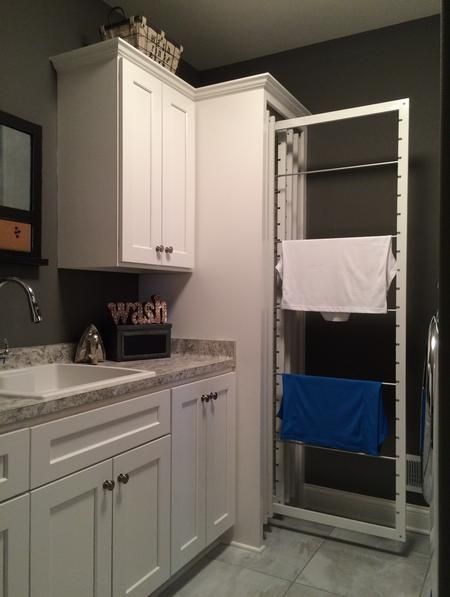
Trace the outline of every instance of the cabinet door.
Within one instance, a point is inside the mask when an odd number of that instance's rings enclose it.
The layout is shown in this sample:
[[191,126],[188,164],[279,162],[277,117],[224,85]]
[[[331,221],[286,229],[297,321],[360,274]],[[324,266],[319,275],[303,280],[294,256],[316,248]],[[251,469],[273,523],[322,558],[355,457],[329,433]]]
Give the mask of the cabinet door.
[[31,492],[31,588],[30,597],[111,597],[111,590],[112,491],[103,489],[103,482],[108,479],[112,479],[112,461],[109,460]]
[[2,501],[29,490],[30,486],[30,433],[29,429],[22,429],[8,433],[0,435],[0,501]]
[[194,102],[174,89],[164,85],[163,90],[163,157],[162,198],[162,243],[165,248],[162,260],[166,266],[189,267],[194,267],[195,183],[195,107]]
[[170,435],[125,453],[113,459],[114,478],[117,484],[114,491],[113,538],[113,597],[146,597],[170,577],[170,452],[171,444]]
[[0,505],[0,597],[28,597],[29,593],[29,494],[5,502]]
[[206,520],[206,539],[208,545],[234,524],[235,520],[235,491],[236,457],[235,444],[236,440],[235,419],[235,374],[227,374],[209,380],[209,392],[214,392],[214,397],[206,406],[207,419],[206,456],[207,465],[206,470],[207,487],[206,492],[207,513]]
[[207,388],[204,381],[177,387],[172,390],[172,526],[171,537],[172,549],[171,570],[173,574],[199,553],[206,546],[206,477],[205,434],[206,413],[205,404],[200,398]]
[[156,78],[123,58],[121,64],[121,139],[119,161],[121,168],[121,191],[120,195],[121,209],[121,254],[119,258],[124,262],[131,262],[143,264],[160,264],[164,259],[161,252],[155,250],[161,242],[161,153],[162,146],[161,129],[162,125],[161,108],[162,83]]

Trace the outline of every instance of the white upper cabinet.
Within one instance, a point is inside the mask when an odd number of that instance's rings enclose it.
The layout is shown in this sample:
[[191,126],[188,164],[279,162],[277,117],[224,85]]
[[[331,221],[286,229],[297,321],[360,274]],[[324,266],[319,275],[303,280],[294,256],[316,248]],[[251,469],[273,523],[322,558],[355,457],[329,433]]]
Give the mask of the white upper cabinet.
[[185,267],[193,267],[194,243],[194,205],[195,201],[194,190],[195,148],[194,141],[195,133],[194,128],[195,120],[194,103],[181,93],[165,85],[163,91],[163,126],[162,130],[163,144],[162,211],[162,243],[165,248],[162,257],[163,262],[174,266]]
[[195,179],[195,114],[194,89],[119,38],[91,46],[52,58],[58,77],[58,264],[61,268],[115,270],[188,270],[194,267]]
[[121,261],[126,262],[160,264],[161,256],[155,249],[161,244],[162,230],[161,192],[162,182],[162,157],[160,149],[162,145],[162,83],[159,79],[124,59],[121,63],[122,76],[120,93],[122,109],[122,115],[120,120],[121,134],[121,203],[120,207],[122,228]]

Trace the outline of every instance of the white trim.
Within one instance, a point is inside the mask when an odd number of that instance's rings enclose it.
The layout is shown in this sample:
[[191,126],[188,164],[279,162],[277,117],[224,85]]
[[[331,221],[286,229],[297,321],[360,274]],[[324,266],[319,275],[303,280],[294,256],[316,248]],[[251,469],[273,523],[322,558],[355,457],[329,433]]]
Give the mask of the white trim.
[[[325,508],[327,512],[337,516],[350,516],[367,520],[373,523],[385,526],[393,523],[395,512],[395,501],[322,487],[310,484],[305,484],[305,507],[317,509]],[[429,534],[430,526],[430,511],[428,507],[407,504],[406,511],[406,524],[407,530],[423,534]]]
[[59,72],[64,72],[78,69],[93,64],[123,57],[160,79],[193,100],[202,100],[255,89],[264,89],[267,94],[267,102],[284,116],[291,117],[301,114],[310,115],[309,111],[269,73],[265,73],[216,84],[195,88],[148,57],[121,38],[114,38],[51,57],[50,59],[55,69]]
[[94,64],[123,57],[176,89],[191,99],[195,99],[195,95],[196,89],[179,77],[151,59],[128,43],[120,38],[114,38],[51,57],[50,59],[57,71],[62,72],[74,70]]
[[312,113],[301,103],[274,78],[270,74],[265,87],[266,97],[266,104],[284,118],[294,118],[300,116],[306,116]]
[[266,550],[266,545],[262,545],[259,547],[257,547],[250,545],[234,541],[230,541],[232,542],[226,544],[249,552],[256,553],[261,553]]
[[266,100],[269,105],[286,117],[302,114],[309,115],[310,111],[300,102],[281,84],[269,73],[258,74],[233,80],[210,85],[196,89],[196,100],[202,100],[257,89],[265,89],[266,93]]
[[410,504],[406,504],[406,526],[407,530],[421,534],[430,535],[431,521],[431,516],[430,509],[427,507]]

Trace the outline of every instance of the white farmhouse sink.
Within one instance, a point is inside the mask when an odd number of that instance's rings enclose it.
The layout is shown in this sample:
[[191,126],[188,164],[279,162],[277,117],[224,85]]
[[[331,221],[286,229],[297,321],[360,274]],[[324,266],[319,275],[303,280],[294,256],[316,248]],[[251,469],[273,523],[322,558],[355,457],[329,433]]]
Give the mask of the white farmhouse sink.
[[0,396],[23,398],[56,398],[113,386],[122,383],[139,380],[154,376],[155,372],[130,369],[120,367],[98,366],[78,364],[66,364],[56,363],[9,370],[0,372]]

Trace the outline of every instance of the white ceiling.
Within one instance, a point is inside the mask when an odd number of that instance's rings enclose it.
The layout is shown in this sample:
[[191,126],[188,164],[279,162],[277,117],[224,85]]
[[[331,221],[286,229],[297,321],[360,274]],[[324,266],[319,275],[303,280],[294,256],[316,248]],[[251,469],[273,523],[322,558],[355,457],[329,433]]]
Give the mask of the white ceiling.
[[[167,35],[184,45],[184,58],[196,68],[201,70],[354,34],[440,13],[440,0],[221,0],[120,0],[128,15],[145,15],[156,26],[166,31]],[[112,6],[117,5],[117,0],[104,0]]]

